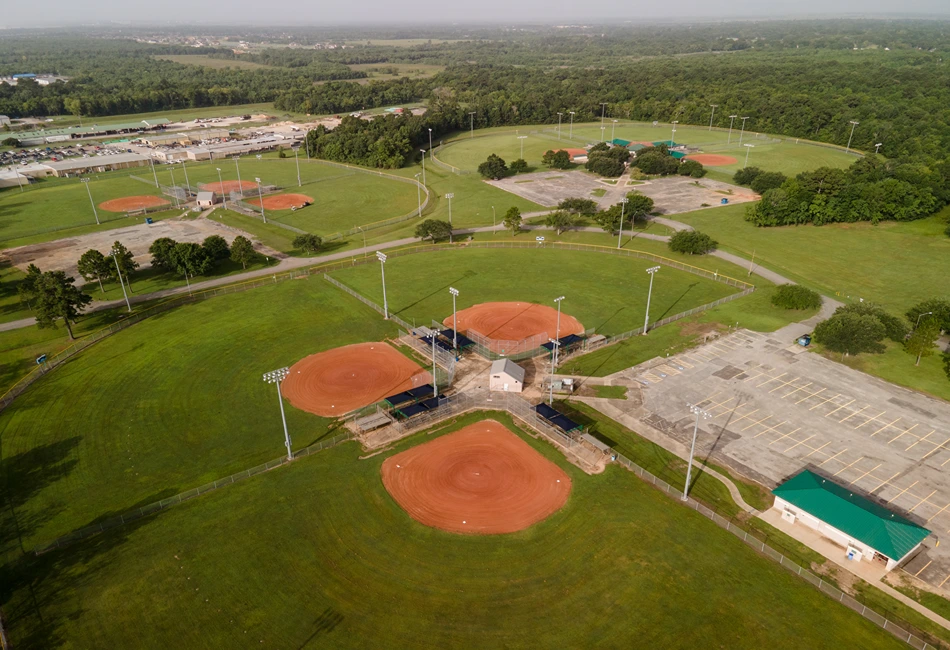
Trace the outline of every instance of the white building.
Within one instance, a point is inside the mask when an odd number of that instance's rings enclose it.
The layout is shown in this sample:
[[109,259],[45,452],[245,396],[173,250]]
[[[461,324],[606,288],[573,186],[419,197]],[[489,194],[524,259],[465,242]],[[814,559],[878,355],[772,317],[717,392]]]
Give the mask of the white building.
[[11,120],[8,116],[4,115],[0,115],[0,126],[7,126],[11,124]]
[[525,374],[525,370],[509,359],[499,359],[492,363],[490,371],[489,389],[493,391],[516,392],[522,392]]
[[199,208],[209,208],[214,206],[218,202],[218,197],[215,192],[207,191],[203,191],[197,193],[197,199],[196,203]]

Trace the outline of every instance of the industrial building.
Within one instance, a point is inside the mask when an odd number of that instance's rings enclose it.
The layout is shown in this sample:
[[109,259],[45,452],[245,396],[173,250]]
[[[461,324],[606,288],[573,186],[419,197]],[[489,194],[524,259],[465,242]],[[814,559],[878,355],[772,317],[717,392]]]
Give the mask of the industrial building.
[[33,146],[70,140],[128,134],[163,129],[165,124],[170,122],[166,119],[158,120],[143,120],[134,122],[61,128],[40,130],[17,133],[15,137],[21,142],[22,146]]
[[28,185],[35,178],[44,178],[52,175],[53,171],[46,164],[34,163],[23,165],[12,165],[6,168],[0,168],[0,188],[23,186]]
[[888,572],[896,567],[917,549],[930,531],[843,486],[808,470],[804,470],[773,490],[775,497],[773,507],[781,513],[782,519],[790,523],[802,523],[845,549],[847,558],[854,561],[867,561],[881,563]]
[[46,163],[42,165],[52,170],[52,175],[60,177],[110,171],[145,166],[149,165],[149,157],[134,153],[120,153],[108,155],[84,157]]

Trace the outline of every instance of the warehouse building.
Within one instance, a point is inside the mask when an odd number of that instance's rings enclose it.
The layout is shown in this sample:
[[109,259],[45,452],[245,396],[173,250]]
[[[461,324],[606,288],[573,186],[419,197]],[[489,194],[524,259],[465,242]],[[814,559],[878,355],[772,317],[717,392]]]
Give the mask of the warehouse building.
[[98,173],[149,165],[149,157],[134,153],[121,153],[110,155],[83,157],[54,162],[44,163],[44,166],[52,170],[52,175],[59,177],[70,176],[92,173]]
[[919,547],[930,531],[860,495],[828,479],[805,469],[773,490],[775,497],[773,507],[781,513],[782,519],[790,523],[801,523],[845,549],[848,559],[855,561],[868,561],[882,564],[888,572],[898,566]]

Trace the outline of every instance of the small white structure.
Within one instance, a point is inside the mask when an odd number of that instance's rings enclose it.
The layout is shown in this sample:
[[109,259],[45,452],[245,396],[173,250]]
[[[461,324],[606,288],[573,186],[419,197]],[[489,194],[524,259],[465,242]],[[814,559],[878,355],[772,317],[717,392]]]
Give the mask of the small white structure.
[[11,124],[11,120],[8,116],[4,115],[0,115],[0,126],[8,126]]
[[516,392],[522,392],[525,374],[525,370],[509,359],[499,359],[492,363],[490,371],[489,389],[493,391]]
[[197,193],[197,206],[200,208],[209,208],[214,206],[218,202],[218,197],[215,192],[207,191]]

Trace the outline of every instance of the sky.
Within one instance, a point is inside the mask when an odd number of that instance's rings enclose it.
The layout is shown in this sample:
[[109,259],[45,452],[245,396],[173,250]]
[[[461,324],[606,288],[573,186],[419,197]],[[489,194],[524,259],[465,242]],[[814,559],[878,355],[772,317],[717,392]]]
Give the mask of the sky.
[[100,24],[111,21],[155,24],[288,25],[313,25],[409,23],[503,23],[522,22],[545,23],[585,23],[611,20],[649,21],[668,18],[680,21],[716,18],[846,16],[899,15],[903,16],[950,15],[950,4],[945,0],[906,0],[898,4],[891,0],[801,0],[767,3],[756,0],[732,0],[725,4],[708,0],[678,0],[674,3],[639,0],[599,0],[593,3],[574,0],[483,0],[479,2],[392,0],[359,0],[355,3],[336,0],[283,0],[265,3],[255,0],[163,0],[159,3],[122,0],[44,0],[41,10],[27,2],[8,0],[0,14],[0,28],[79,24]]

